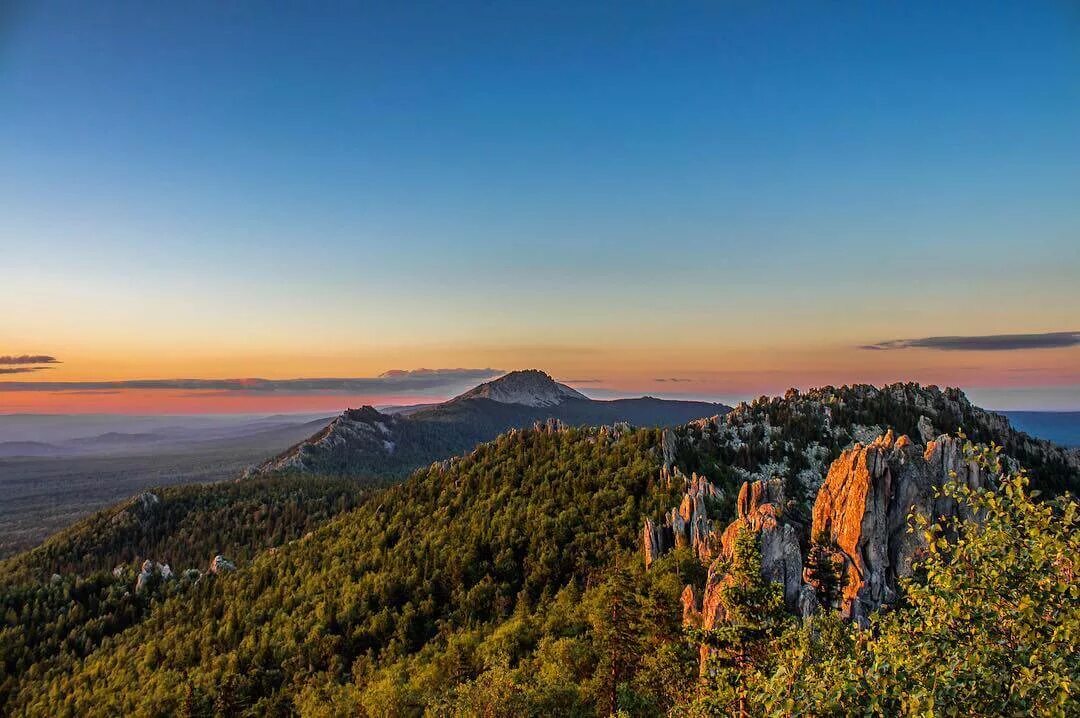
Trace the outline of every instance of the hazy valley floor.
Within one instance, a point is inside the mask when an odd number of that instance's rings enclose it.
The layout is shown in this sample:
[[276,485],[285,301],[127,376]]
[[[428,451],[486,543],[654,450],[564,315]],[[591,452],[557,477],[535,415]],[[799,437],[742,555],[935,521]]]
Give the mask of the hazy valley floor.
[[298,423],[296,427],[278,430],[264,435],[208,441],[159,451],[83,457],[0,457],[0,559],[39,543],[48,536],[99,510],[152,487],[218,481],[235,478],[247,467],[305,437],[312,429],[307,423]]

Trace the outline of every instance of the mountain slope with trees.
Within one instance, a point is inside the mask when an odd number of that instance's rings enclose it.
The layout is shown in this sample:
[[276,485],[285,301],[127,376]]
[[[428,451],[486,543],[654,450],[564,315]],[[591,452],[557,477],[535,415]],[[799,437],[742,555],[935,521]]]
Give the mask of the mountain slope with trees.
[[[747,715],[832,714],[929,712],[1075,714],[1078,665],[1073,646],[1080,631],[1076,502],[1071,496],[1035,504],[1003,460],[997,487],[956,494],[986,517],[984,523],[921,527],[935,536],[932,553],[903,585],[903,601],[862,630],[828,610],[802,620],[784,609],[783,589],[763,575],[765,545],[749,531],[737,533],[717,599],[729,621],[687,629],[686,587],[702,595],[709,567],[687,546],[676,545],[645,569],[641,557],[641,524],[678,506],[685,491],[666,464],[728,472],[732,482],[823,441],[795,395],[719,422],[701,422],[676,430],[548,426],[507,432],[464,456],[419,470],[399,485],[377,490],[300,537],[244,553],[235,571],[158,582],[140,593],[97,577],[101,605],[116,606],[106,625],[79,617],[50,624],[59,611],[93,613],[75,574],[53,581],[26,577],[4,589],[5,713],[15,715],[510,715]],[[926,411],[921,389],[883,403],[859,389],[832,412],[830,436],[860,431],[863,421],[916,429]],[[733,491],[702,504],[715,528],[735,513]],[[709,437],[747,426],[745,449]],[[811,563],[820,578],[832,571],[827,553]],[[703,645],[714,661],[704,675],[698,675]],[[38,626],[34,647],[24,649],[26,628]],[[787,480],[800,480],[789,463]]]
[[671,426],[729,411],[731,407],[707,402],[666,400],[649,397],[603,401],[593,400],[537,370],[516,371],[480,385],[447,402],[407,412],[383,413],[369,406],[348,410],[319,432],[253,469],[256,475],[297,473],[317,475],[334,475],[387,480],[400,479],[417,468],[468,451],[510,429],[527,427],[553,419],[572,426],[593,426],[623,422],[638,426]]

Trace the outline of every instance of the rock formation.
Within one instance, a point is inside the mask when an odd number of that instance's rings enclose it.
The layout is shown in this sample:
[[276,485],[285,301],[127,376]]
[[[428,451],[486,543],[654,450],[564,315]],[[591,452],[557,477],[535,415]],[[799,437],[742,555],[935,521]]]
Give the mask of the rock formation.
[[219,574],[235,570],[236,568],[235,564],[223,556],[219,554],[212,559],[209,566],[209,572],[213,574]]
[[703,626],[710,628],[723,618],[716,613],[717,602],[716,595],[724,576],[724,562],[733,555],[735,540],[740,531],[747,528],[759,535],[762,561],[762,576],[783,586],[785,603],[791,611],[797,610],[803,585],[802,578],[802,557],[796,527],[780,519],[780,508],[784,502],[782,481],[774,480],[749,482],[742,484],[737,501],[737,517],[722,533],[720,541],[720,553],[709,569],[709,573],[703,598]]
[[690,547],[703,563],[709,563],[718,549],[719,538],[708,515],[706,499],[719,500],[723,493],[704,477],[694,473],[688,478],[675,467],[673,476],[665,469],[661,469],[661,479],[666,480],[679,479],[684,482],[685,492],[679,506],[664,516],[663,524],[656,524],[650,519],[646,519],[643,530],[643,553],[647,569],[658,558],[674,548]]
[[663,467],[666,471],[670,471],[674,467],[676,448],[675,433],[669,429],[662,430],[662,438],[661,442]]
[[858,385],[819,388],[804,392],[790,391],[783,397],[765,397],[739,406],[716,421],[698,420],[674,429],[674,444],[681,451],[707,457],[709,461],[729,468],[746,482],[782,476],[790,487],[801,484],[802,490],[788,497],[805,502],[796,512],[807,515],[832,461],[839,457],[832,447],[850,446],[856,441],[868,446],[889,427],[924,446],[942,433],[961,430],[977,444],[995,443],[1003,446],[1003,452],[1030,472],[1032,489],[1056,493],[1068,490],[1080,494],[1080,449],[1067,449],[1030,436],[1011,427],[1006,417],[974,406],[960,390],[900,383],[881,387]]
[[[137,576],[135,590],[138,592],[145,588],[148,582],[156,576],[163,580],[169,580],[174,576],[170,566],[166,564],[157,563],[148,559],[143,562],[140,572]],[[113,575],[117,575],[116,568]]]
[[921,415],[917,424],[917,429],[923,444],[927,444],[934,439],[937,435],[935,432],[933,424],[927,416]]
[[802,584],[802,559],[797,530],[790,522],[779,521],[779,513],[784,505],[783,484],[779,479],[765,482],[744,483],[740,491],[738,506],[739,517],[725,531],[722,537],[722,543],[725,554],[730,556],[734,545],[734,534],[731,529],[743,522],[760,535],[763,577],[783,586],[785,603],[791,611],[796,608]]
[[670,526],[656,526],[651,519],[645,518],[643,533],[643,554],[646,570],[650,567],[652,563],[666,553],[670,549],[673,542]]
[[833,464],[814,504],[812,536],[825,538],[841,552],[844,560],[842,606],[843,614],[863,623],[873,610],[896,601],[897,579],[910,575],[913,563],[926,545],[922,533],[909,531],[908,514],[918,512],[932,519],[959,515],[968,518],[951,499],[935,498],[934,492],[952,478],[973,488],[984,485],[986,478],[974,462],[965,462],[961,440],[942,435],[921,450],[905,436],[895,438],[891,430],[867,446],[859,444],[843,452]]
[[[722,532],[718,554],[710,565],[699,609],[696,604],[693,588],[688,585],[682,593],[683,625],[712,629],[720,626],[728,619],[722,601],[723,590],[730,583],[730,576],[727,572],[728,562],[734,555],[735,541],[740,532],[747,529],[756,533],[760,542],[763,578],[783,586],[785,606],[793,612],[805,610],[807,615],[817,610],[816,599],[812,601],[802,580],[802,560],[797,531],[793,525],[782,520],[780,507],[784,506],[783,485],[779,480],[746,482],[741,486],[736,507],[738,517]],[[709,653],[708,649],[702,645],[700,659],[703,670]]]

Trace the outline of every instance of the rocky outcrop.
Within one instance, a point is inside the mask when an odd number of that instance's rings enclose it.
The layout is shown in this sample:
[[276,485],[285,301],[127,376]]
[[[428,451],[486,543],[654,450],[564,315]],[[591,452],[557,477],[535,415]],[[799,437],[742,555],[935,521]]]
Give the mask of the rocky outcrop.
[[[789,610],[809,615],[818,610],[813,590],[804,585],[802,579],[802,558],[796,527],[782,520],[781,508],[784,504],[783,485],[780,480],[746,482],[741,486],[736,506],[738,516],[722,533],[719,552],[709,568],[700,608],[696,605],[694,589],[688,585],[682,593],[683,625],[710,630],[722,626],[728,618],[723,602],[724,589],[731,583],[732,577],[728,572],[729,561],[734,555],[736,539],[742,531],[748,530],[756,533],[760,543],[763,578],[783,586],[785,604]],[[703,671],[709,655],[709,649],[703,645],[700,649],[700,663]]]
[[110,523],[117,527],[143,525],[147,525],[153,521],[157,513],[161,500],[154,492],[143,492],[128,500],[121,507],[110,519]]
[[534,422],[533,427],[533,431],[540,433],[554,434],[567,431],[570,427],[558,418],[550,417],[544,420]]
[[[745,482],[741,487],[736,506],[738,516],[724,531],[721,538],[722,557],[729,558],[733,555],[735,540],[739,532],[746,528],[759,535],[762,563],[762,575],[767,579],[783,586],[785,603],[790,610],[796,610],[802,585],[802,557],[797,529],[793,524],[780,520],[781,512],[784,505],[783,483],[779,480]],[[710,569],[710,575],[720,566],[717,562]]]
[[841,552],[844,562],[841,608],[844,615],[863,622],[872,611],[896,601],[897,579],[911,575],[913,563],[925,548],[925,540],[921,532],[909,532],[908,514],[918,512],[932,519],[955,516],[972,519],[950,499],[935,497],[935,491],[952,478],[974,488],[986,484],[986,477],[976,463],[965,461],[961,440],[942,435],[921,449],[905,436],[895,437],[891,430],[866,446],[859,444],[843,452],[833,464],[814,504],[812,535],[829,541]]
[[233,571],[236,569],[235,564],[223,556],[219,554],[212,559],[209,566],[209,572],[215,575]]
[[[145,588],[151,580],[158,578],[161,580],[169,580],[174,576],[170,566],[166,564],[157,563],[148,559],[143,562],[140,572],[137,577],[135,589],[137,593]],[[114,568],[114,576],[117,572]]]
[[642,547],[646,568],[673,548],[690,547],[703,563],[709,563],[719,548],[719,537],[708,514],[706,500],[719,500],[723,493],[704,477],[694,473],[688,478],[675,467],[673,476],[665,469],[661,469],[661,479],[665,481],[680,480],[684,482],[685,492],[679,505],[664,516],[662,523],[658,524],[649,519],[645,520],[642,537]]
[[805,502],[797,512],[810,514],[814,497],[825,478],[831,462],[839,457],[838,447],[848,447],[857,442],[868,446],[889,427],[925,446],[941,433],[962,431],[974,442],[984,444],[992,442],[1003,446],[1003,452],[1029,471],[1032,488],[1055,494],[1067,490],[1080,494],[1080,449],[1066,449],[1015,430],[1004,416],[973,406],[961,390],[910,383],[899,383],[878,387],[862,384],[838,387],[827,386],[802,392],[791,390],[782,397],[763,397],[735,408],[717,422],[695,421],[674,430],[678,450],[692,453],[729,468],[746,481],[783,477],[790,487],[801,485],[802,490],[790,497]]
[[676,440],[675,433],[669,429],[663,429],[661,443],[663,468],[668,471],[673,470],[676,457]]
[[924,415],[921,415],[917,424],[917,430],[923,444],[927,444],[937,436],[932,423],[928,417]]
[[692,586],[686,585],[681,595],[683,623],[686,626],[697,627],[700,623],[701,617],[701,613],[698,608],[694,590]]
[[643,533],[643,554],[646,570],[650,567],[652,563],[670,550],[674,541],[670,526],[656,525],[651,519],[645,518]]
[[401,433],[402,418],[382,413],[369,405],[356,409],[348,409],[315,435],[249,471],[247,475],[299,472],[306,473],[348,474],[374,459],[390,463],[402,439]]
[[144,492],[138,495],[138,500],[144,509],[149,509],[160,503],[160,498],[155,494],[151,492]]

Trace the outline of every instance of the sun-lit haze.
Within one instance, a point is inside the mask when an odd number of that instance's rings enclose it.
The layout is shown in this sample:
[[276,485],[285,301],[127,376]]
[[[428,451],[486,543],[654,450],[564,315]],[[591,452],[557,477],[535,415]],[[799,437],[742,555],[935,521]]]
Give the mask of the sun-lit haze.
[[[1041,3],[717,3],[573,4],[559,10],[498,3],[381,3],[324,9],[211,2],[145,6],[17,2],[0,9],[0,413],[232,413],[336,411],[347,405],[416,403],[444,399],[502,371],[536,367],[596,398],[642,394],[735,401],[796,386],[908,380],[963,387],[982,406],[1005,409],[1080,409],[1080,12],[1072,2]],[[424,368],[448,371],[383,376],[383,372]],[[282,382],[241,385],[246,377]]]

